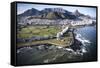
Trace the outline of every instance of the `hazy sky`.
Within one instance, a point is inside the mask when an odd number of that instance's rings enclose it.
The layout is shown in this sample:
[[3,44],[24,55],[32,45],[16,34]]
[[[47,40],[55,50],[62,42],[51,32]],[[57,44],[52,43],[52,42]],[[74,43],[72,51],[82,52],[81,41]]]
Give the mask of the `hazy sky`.
[[20,14],[29,9],[34,8],[39,10],[43,10],[45,8],[62,8],[69,11],[74,12],[76,9],[80,11],[78,12],[84,13],[82,14],[93,16],[91,17],[96,17],[96,8],[90,7],[82,7],[68,6],[60,6],[52,5],[48,5],[34,4],[30,4],[18,3],[17,6],[17,14]]

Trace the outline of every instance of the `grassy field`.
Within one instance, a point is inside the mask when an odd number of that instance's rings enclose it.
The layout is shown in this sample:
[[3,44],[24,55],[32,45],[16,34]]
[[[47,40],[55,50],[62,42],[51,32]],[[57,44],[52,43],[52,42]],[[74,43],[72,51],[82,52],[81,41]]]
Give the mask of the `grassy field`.
[[[60,30],[61,32],[61,27],[57,26],[29,26],[25,27],[20,29],[22,30],[18,31],[17,36],[17,38],[31,38],[33,36],[43,36],[41,37],[48,36],[56,36],[56,35]],[[35,40],[31,42],[17,43],[18,48],[19,47],[24,46],[28,46],[38,44],[47,44],[45,43],[57,45],[60,46],[58,45],[65,47],[63,46],[67,46],[72,42],[73,38],[72,33],[70,32],[66,34],[64,38],[63,36],[63,39],[59,40],[55,39],[57,38],[45,40]]]
[[33,36],[53,36],[57,34],[57,32],[61,31],[61,28],[60,27],[50,26],[29,26],[22,28],[19,32],[18,30],[17,37],[18,38],[31,38]]
[[72,42],[73,38],[71,37],[64,37],[63,40],[57,40],[56,38],[54,39],[45,40],[35,41],[23,43],[19,43],[18,42],[17,47],[28,46],[38,44],[48,44],[46,43],[51,44],[64,47],[69,46]]

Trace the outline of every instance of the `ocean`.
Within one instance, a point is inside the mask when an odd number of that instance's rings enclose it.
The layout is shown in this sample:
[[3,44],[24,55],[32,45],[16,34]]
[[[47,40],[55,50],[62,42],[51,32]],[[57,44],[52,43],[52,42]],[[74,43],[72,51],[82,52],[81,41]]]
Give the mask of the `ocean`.
[[72,50],[74,49],[68,48],[64,48],[62,47],[49,44],[39,45],[41,44],[31,47],[25,47],[18,49],[17,50],[17,63],[18,65],[31,64],[40,64],[49,63],[53,63],[68,62],[76,62],[89,61],[93,61],[97,60],[97,43],[95,42],[97,42],[96,38],[97,40],[96,34],[97,36],[96,31],[96,26],[86,26],[84,27],[76,28],[74,32],[76,35],[76,39],[78,39],[82,44],[81,49],[76,51]]

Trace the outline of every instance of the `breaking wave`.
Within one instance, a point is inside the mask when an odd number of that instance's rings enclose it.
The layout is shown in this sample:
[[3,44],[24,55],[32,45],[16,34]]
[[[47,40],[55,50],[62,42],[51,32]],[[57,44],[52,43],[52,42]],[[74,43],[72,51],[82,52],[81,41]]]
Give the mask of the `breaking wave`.
[[75,38],[82,43],[81,49],[82,53],[86,53],[87,51],[87,50],[86,46],[91,43],[90,40],[85,39],[81,34],[76,34]]

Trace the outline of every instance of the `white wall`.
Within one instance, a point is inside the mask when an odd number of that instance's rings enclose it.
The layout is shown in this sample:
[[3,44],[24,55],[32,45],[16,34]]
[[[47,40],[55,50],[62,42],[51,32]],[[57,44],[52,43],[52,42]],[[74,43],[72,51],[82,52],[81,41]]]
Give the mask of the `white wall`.
[[[0,68],[14,68],[14,67],[10,65],[10,3],[14,0],[0,0]],[[86,67],[91,68],[100,68],[99,65],[100,67],[100,62],[90,62],[88,63],[78,63],[64,64],[47,65],[32,66],[23,66],[24,68],[28,67],[31,68],[35,67],[36,68],[74,68],[72,67],[79,68],[88,68]],[[100,2],[99,2],[100,0],[25,0],[23,1],[38,2],[53,3],[58,3],[67,4],[71,4],[86,5],[95,5],[99,7],[99,11],[97,12],[100,12]],[[98,52],[100,52],[100,47],[98,44]],[[100,13],[98,16],[99,20],[100,21]],[[100,25],[100,22],[99,23],[98,21],[98,25]],[[100,32],[100,30],[98,33],[99,36]],[[100,54],[97,56],[100,57]],[[100,28],[100,27],[98,28],[99,30]],[[100,38],[98,39],[100,40]],[[100,41],[99,42],[100,45]]]

